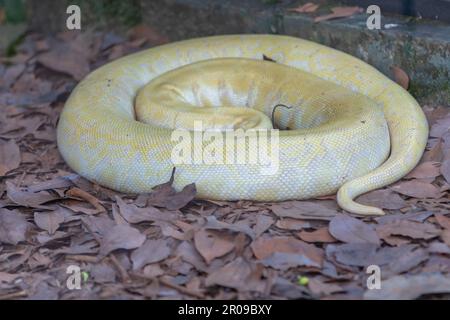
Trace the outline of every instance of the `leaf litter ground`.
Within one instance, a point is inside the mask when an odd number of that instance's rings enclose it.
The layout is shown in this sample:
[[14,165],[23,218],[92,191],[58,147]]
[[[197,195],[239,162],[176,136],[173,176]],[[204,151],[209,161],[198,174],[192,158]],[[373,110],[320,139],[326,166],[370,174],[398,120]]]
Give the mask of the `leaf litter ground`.
[[[358,218],[343,212],[336,205],[334,196],[318,199],[272,203],[205,201],[194,200],[195,184],[177,193],[168,182],[149,194],[137,195],[121,194],[86,181],[68,168],[58,153],[55,138],[55,128],[65,100],[78,81],[93,69],[124,55],[169,41],[151,28],[139,26],[130,31],[127,38],[110,33],[63,33],[50,39],[34,33],[28,34],[14,57],[0,57],[0,299],[268,299],[377,299],[450,298],[450,108],[424,106],[431,128],[429,143],[421,164],[404,179],[388,187],[360,196],[359,202],[384,208],[389,215],[376,218]],[[382,290],[369,290],[366,285],[368,265],[381,266]],[[67,268],[74,265],[80,267],[84,275],[81,290],[69,290]]]

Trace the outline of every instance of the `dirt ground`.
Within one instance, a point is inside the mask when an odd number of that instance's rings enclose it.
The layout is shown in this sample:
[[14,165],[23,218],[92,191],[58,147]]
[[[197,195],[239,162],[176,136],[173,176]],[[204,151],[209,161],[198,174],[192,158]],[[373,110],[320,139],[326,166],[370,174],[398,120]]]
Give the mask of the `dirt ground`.
[[[65,100],[79,80],[92,70],[123,55],[170,41],[152,29],[138,25],[125,38],[111,33],[64,33],[52,38],[34,34],[27,35],[13,56],[0,58],[0,299],[292,299],[369,299],[376,298],[409,299],[417,298],[448,299],[450,292],[450,110],[444,106],[424,106],[431,128],[429,145],[420,165],[398,183],[362,196],[357,201],[384,208],[388,215],[376,218],[360,218],[344,213],[337,207],[334,196],[318,199],[277,203],[194,201],[195,185],[189,185],[181,192],[174,192],[169,182],[144,195],[121,194],[91,183],[70,170],[59,155],[56,143],[55,128]],[[367,282],[374,273],[370,265],[380,266],[381,290],[368,290]],[[81,290],[73,290],[76,280],[77,270],[81,276]]]

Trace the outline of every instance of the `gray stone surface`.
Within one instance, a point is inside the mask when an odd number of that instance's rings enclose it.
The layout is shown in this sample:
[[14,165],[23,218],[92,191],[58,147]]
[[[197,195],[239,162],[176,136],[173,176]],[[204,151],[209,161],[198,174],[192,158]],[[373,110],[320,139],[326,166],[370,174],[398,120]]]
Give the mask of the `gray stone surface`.
[[[394,28],[378,30],[369,30],[366,26],[367,15],[363,13],[349,18],[314,23],[313,16],[329,12],[330,7],[335,6],[337,2],[332,0],[316,0],[321,2],[321,10],[313,15],[293,13],[286,10],[306,1],[282,1],[278,4],[265,4],[261,0],[135,0],[130,2],[133,7],[138,6],[142,21],[168,36],[172,41],[195,37],[219,34],[250,33],[280,33],[309,39],[347,52],[368,62],[387,75],[392,76],[390,67],[394,65],[403,69],[411,78],[410,92],[422,103],[450,105],[450,25],[441,22],[422,20],[398,16],[382,16],[382,24],[396,24]],[[39,10],[51,11],[50,4],[60,1],[48,0],[41,0],[39,6],[34,9],[34,15],[39,14]],[[96,25],[98,21],[106,21],[102,17],[92,18],[93,12],[84,12],[89,18],[89,26]],[[56,30],[49,22],[44,31],[60,31],[60,21]],[[36,26],[37,18],[35,18],[32,25]],[[91,10],[88,4],[84,10]],[[52,20],[52,15],[45,18]],[[113,27],[118,27],[119,22]]]

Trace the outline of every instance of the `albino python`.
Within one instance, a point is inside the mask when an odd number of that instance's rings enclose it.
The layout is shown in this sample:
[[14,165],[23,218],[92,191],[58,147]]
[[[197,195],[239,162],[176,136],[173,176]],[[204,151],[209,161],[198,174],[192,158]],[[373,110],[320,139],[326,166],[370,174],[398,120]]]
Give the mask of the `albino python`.
[[[236,200],[275,201],[312,198],[337,193],[338,204],[348,212],[364,215],[382,215],[382,209],[355,203],[355,197],[399,180],[417,165],[426,146],[428,126],[424,113],[410,94],[369,65],[345,53],[302,39],[276,35],[231,35],[201,38],[167,44],[127,56],[104,66],[87,76],[73,91],[62,112],[57,129],[57,139],[60,152],[70,167],[89,180],[118,191],[143,194],[170,178],[173,167],[177,169],[173,186],[178,189],[193,182],[197,185],[197,197],[215,200]],[[172,141],[172,132],[177,126],[193,132],[194,121],[202,121],[203,129],[215,128],[225,134],[226,129],[272,128],[272,120],[279,130],[278,169],[274,174],[261,174],[261,163],[185,163],[175,165],[171,158],[174,147],[180,141]],[[245,147],[234,152],[258,152]],[[280,104],[290,107],[273,109]],[[238,145],[245,144],[245,140],[238,140]]]

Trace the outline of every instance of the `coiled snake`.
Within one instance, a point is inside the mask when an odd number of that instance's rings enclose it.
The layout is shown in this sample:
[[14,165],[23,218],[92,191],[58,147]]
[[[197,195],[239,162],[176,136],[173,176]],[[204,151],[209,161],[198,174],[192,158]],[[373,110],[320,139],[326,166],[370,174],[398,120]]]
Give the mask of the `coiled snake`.
[[[81,175],[99,184],[122,192],[139,193],[151,192],[153,186],[166,182],[175,166],[177,170],[173,186],[177,189],[195,181],[199,198],[222,200],[245,199],[259,201],[275,201],[312,198],[337,193],[338,204],[349,212],[365,215],[383,215],[382,209],[357,204],[353,199],[362,194],[397,181],[417,165],[427,144],[428,126],[424,113],[411,95],[372,67],[352,56],[312,42],[292,37],[275,35],[231,35],[201,38],[172,43],[133,54],[108,64],[91,73],[74,89],[62,112],[57,129],[57,140],[60,152],[69,166]],[[172,135],[176,127],[185,129],[191,134],[197,132],[193,122],[201,121],[203,130],[207,129],[224,134],[232,129],[272,128],[271,115],[279,130],[277,142],[277,170],[270,174],[261,173],[262,163],[242,163],[230,161],[211,163],[202,162],[173,164],[174,149],[181,140],[174,140]],[[259,151],[242,145],[250,138],[243,136],[226,156],[230,159],[240,152],[247,152],[250,156]],[[290,108],[275,108],[279,103]]]

